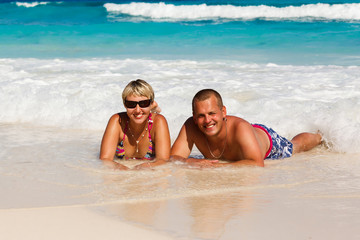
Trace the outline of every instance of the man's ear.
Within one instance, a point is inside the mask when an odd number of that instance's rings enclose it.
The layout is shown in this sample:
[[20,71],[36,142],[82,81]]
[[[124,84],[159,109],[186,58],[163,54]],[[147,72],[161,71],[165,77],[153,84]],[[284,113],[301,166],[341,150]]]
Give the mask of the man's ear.
[[227,111],[225,106],[223,106],[221,110],[223,114],[223,118],[225,119],[227,114]]

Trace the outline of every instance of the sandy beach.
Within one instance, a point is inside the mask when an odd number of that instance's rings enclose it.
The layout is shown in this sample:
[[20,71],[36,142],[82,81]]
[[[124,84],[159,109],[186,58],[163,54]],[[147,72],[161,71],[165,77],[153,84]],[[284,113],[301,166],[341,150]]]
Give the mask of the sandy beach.
[[128,224],[98,213],[95,211],[83,206],[71,206],[69,207],[49,207],[39,208],[17,209],[1,209],[0,212],[1,235],[2,239],[13,240],[19,240],[23,239],[34,240],[51,239],[55,240],[72,239],[88,239],[92,240],[103,239],[159,239],[163,240],[174,239],[169,236],[141,227]]

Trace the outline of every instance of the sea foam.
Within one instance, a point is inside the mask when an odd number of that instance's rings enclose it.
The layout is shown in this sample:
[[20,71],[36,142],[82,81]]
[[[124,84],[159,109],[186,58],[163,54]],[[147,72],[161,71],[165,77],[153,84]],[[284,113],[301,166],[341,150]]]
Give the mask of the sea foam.
[[166,4],[162,2],[158,3],[143,3],[134,2],[127,4],[106,3],[104,6],[108,12],[113,13],[127,14],[133,16],[148,18],[159,20],[174,21],[214,20],[215,19],[241,19],[245,20],[258,19],[277,20],[281,21],[286,19],[291,20],[344,20],[348,21],[355,20],[360,20],[360,4],[355,3],[349,4],[332,4],[334,5],[320,3],[316,4],[310,4],[299,6],[276,7],[263,5],[255,6],[214,5],[208,5],[204,4],[196,5],[182,5]]
[[273,128],[286,137],[291,138],[298,133],[306,131],[321,131],[332,149],[341,152],[351,152],[360,150],[360,141],[357,137],[360,133],[360,112],[359,103],[360,99],[359,66],[300,66],[268,64],[251,64],[235,61],[148,60],[140,59],[30,59],[0,59],[0,123],[8,123],[12,124],[23,123],[44,126],[53,126],[59,128],[103,130],[112,114],[125,110],[122,104],[121,95],[123,89],[130,80],[141,78],[149,82],[155,90],[155,97],[169,123],[171,136],[174,140],[185,119],[191,116],[191,100],[195,93],[204,88],[213,88],[221,93],[229,115],[236,115],[254,123],[263,123]]
[[34,7],[41,5],[45,5],[49,3],[50,2],[30,2],[32,3],[28,2],[16,2],[16,5],[20,7],[25,7],[29,8]]

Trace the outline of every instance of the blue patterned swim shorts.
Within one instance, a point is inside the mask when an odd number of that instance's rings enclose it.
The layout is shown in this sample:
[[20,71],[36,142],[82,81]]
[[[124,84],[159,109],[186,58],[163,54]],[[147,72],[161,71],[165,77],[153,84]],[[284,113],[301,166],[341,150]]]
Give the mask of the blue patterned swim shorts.
[[254,127],[258,127],[258,126],[264,130],[266,130],[272,141],[272,147],[270,152],[266,157],[265,159],[278,159],[287,158],[292,156],[293,148],[293,144],[287,139],[283,137],[276,133],[273,129],[269,128],[264,125],[260,124],[253,124]]

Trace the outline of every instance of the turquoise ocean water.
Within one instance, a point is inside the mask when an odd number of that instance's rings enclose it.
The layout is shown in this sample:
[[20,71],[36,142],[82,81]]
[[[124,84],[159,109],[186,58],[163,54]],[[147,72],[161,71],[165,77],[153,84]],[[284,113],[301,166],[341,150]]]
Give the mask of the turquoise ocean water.
[[0,58],[25,57],[46,58],[63,57],[67,58],[90,57],[113,57],[117,58],[142,57],[161,59],[229,59],[249,62],[264,63],[313,65],[319,64],[351,65],[360,63],[360,1],[337,1],[333,0],[323,1],[296,0],[284,1],[267,0],[193,1],[143,1],[70,1],[21,2],[11,1],[0,3]]

